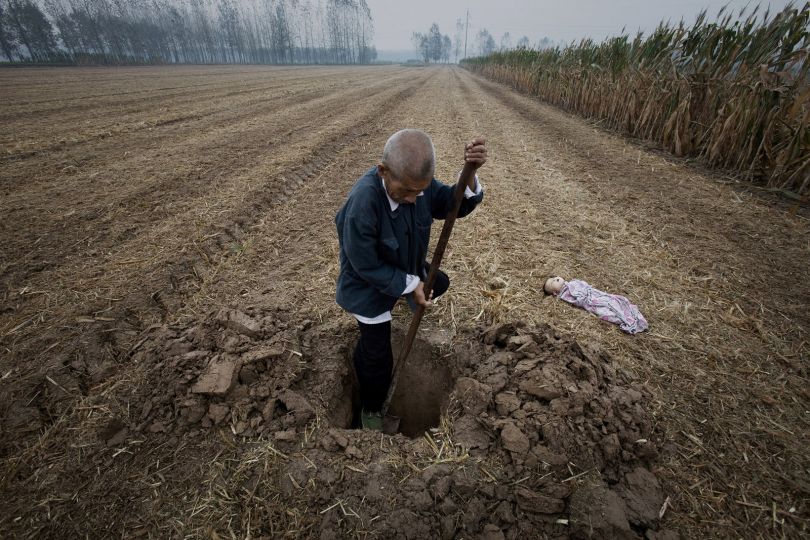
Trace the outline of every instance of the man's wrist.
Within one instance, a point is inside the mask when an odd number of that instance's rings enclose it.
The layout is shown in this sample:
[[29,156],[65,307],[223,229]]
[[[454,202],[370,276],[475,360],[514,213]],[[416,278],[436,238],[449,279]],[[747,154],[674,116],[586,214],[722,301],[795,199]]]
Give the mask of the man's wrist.
[[470,198],[474,197],[478,195],[482,192],[482,188],[479,179],[476,173],[473,179],[474,182],[473,187],[470,187],[469,184],[465,187],[465,192],[464,194],[465,198]]

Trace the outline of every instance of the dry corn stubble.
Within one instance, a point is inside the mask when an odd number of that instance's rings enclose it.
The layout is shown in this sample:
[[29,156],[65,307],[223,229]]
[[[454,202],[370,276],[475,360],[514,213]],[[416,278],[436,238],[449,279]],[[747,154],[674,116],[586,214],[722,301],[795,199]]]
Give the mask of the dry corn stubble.
[[[401,444],[358,434],[339,453],[316,449],[329,438],[328,402],[311,404],[316,415],[305,424],[271,431],[279,435],[253,441],[243,435],[260,412],[247,405],[259,398],[210,398],[218,406],[201,412],[217,425],[179,429],[199,414],[199,396],[185,403],[202,365],[172,366],[175,357],[192,352],[174,341],[209,318],[212,309],[231,304],[256,318],[279,313],[289,328],[273,330],[272,336],[301,327],[304,333],[325,323],[341,321],[326,342],[351,347],[351,321],[332,304],[338,256],[331,218],[356,175],[375,162],[387,134],[405,124],[429,129],[438,146],[441,179],[454,177],[460,143],[477,131],[489,136],[491,161],[482,172],[486,202],[471,217],[459,222],[447,256],[453,289],[431,314],[426,330],[456,328],[458,342],[474,342],[469,326],[492,319],[548,322],[575,334],[579,342],[602,343],[618,367],[647,381],[653,394],[644,399],[657,424],[674,442],[664,446],[657,471],[669,496],[664,525],[695,536],[718,530],[741,535],[752,529],[762,536],[801,533],[804,522],[800,420],[805,290],[800,286],[782,292],[775,284],[801,274],[807,251],[794,239],[808,237],[802,215],[792,217],[702,173],[595,130],[559,112],[538,105],[458,70],[429,70],[397,109],[384,99],[373,102],[389,108],[363,123],[363,130],[316,170],[291,184],[286,200],[258,208],[232,251],[233,236],[215,228],[228,223],[235,208],[256,199],[252,189],[265,175],[299,170],[291,165],[312,146],[328,145],[352,132],[348,113],[335,120],[339,125],[306,145],[310,135],[293,133],[287,163],[220,177],[220,191],[200,203],[199,258],[193,287],[180,280],[170,286],[136,262],[152,259],[157,268],[176,253],[166,247],[153,259],[144,246],[163,237],[147,235],[108,274],[114,289],[131,293],[141,287],[147,299],[162,282],[164,316],[175,336],[154,348],[156,330],[144,331],[155,315],[138,303],[136,294],[104,305],[85,312],[74,298],[46,305],[46,278],[21,296],[42,299],[44,320],[38,319],[10,335],[27,330],[28,350],[38,362],[71,351],[56,362],[70,373],[98,372],[97,381],[82,374],[80,385],[58,369],[44,376],[19,405],[45,408],[58,421],[34,445],[32,439],[19,439],[27,448],[4,462],[3,489],[14,489],[18,500],[37,510],[2,517],[4,525],[27,527],[27,534],[65,532],[75,514],[99,516],[99,526],[164,535],[205,534],[207,528],[222,537],[233,531],[262,530],[267,534],[318,535],[320,523],[360,534],[384,525],[381,516],[341,493],[313,509],[305,502],[328,493],[329,485],[357,485],[369,475],[366,459],[385,451],[379,463],[401,485],[410,513],[397,516],[401,523],[422,522],[414,467],[422,471],[447,458],[463,474],[452,479],[452,490],[468,494],[471,487],[487,490],[509,465],[498,451],[481,460],[458,445],[460,428],[447,431],[464,416],[462,400],[451,401],[448,414],[430,440]],[[640,303],[655,332],[632,341],[583,313],[541,298],[538,285],[548,272],[586,278],[603,288],[626,294]],[[271,378],[296,392],[295,382],[339,380],[346,361],[291,346]],[[509,509],[488,504],[488,497],[450,495],[469,516],[497,514],[505,530],[510,515],[541,503],[539,481],[545,473],[514,478]],[[240,340],[226,344],[232,330],[203,332],[187,342],[209,350],[255,346]],[[135,334],[119,341],[87,338],[115,333],[123,321],[107,304],[126,303]],[[592,481],[587,462],[564,468],[553,479],[564,485]],[[54,314],[72,322],[79,340],[64,341],[65,328],[54,327],[48,339],[33,340]],[[59,274],[69,288],[90,299],[85,268]],[[492,435],[520,452],[524,440],[510,426],[489,426]],[[442,527],[483,527],[486,524],[462,521],[447,502]],[[293,394],[268,410],[270,423],[301,403]],[[3,392],[22,382],[25,369],[4,378]],[[24,342],[7,341],[22,369]],[[61,399],[62,389],[80,397],[78,402]],[[312,213],[312,201],[322,201],[324,213]],[[127,433],[109,420],[125,417]],[[250,165],[256,154],[228,167]],[[147,408],[146,390],[158,394]],[[292,125],[304,108],[283,121]],[[303,445],[324,453],[312,457]],[[114,360],[115,370],[97,369]]]

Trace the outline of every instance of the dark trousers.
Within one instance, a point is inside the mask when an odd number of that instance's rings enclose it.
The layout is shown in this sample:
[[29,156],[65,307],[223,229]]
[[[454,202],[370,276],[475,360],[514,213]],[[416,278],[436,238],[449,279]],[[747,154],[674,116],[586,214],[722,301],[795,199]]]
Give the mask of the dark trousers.
[[[391,321],[375,324],[366,324],[358,321],[360,333],[359,339],[355,348],[353,360],[360,388],[360,398],[363,409],[370,411],[379,411],[382,407],[391,383],[393,364],[393,355],[391,345]],[[449,277],[443,272],[439,270],[434,284],[433,299],[437,298],[446,292],[449,287]]]

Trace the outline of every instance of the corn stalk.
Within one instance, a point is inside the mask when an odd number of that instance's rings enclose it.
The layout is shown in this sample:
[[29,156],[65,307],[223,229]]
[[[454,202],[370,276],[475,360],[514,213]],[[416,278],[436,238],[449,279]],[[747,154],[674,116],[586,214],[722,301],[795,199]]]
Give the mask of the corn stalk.
[[566,47],[541,50],[517,49],[468,60],[463,63],[466,68],[589,118],[600,119],[613,129],[656,142],[678,156],[699,156],[712,166],[735,171],[746,178],[783,190],[810,196],[810,33],[810,2],[799,8],[792,4],[775,14],[741,10],[736,16],[723,8],[713,22],[702,12],[691,27],[661,23],[650,35],[620,36],[598,43],[586,39]]

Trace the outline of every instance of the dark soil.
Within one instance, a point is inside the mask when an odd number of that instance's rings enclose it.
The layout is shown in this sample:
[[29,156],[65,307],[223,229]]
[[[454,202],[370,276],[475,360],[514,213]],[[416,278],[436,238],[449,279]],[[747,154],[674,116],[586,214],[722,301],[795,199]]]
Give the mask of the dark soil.
[[[238,449],[233,459],[255,467],[237,467],[255,500],[291,499],[306,509],[295,520],[309,535],[335,539],[363,531],[381,537],[471,537],[499,538],[558,537],[639,538],[656,531],[664,497],[653,471],[661,436],[644,404],[649,395],[644,385],[614,365],[608,355],[563,337],[550,328],[503,324],[450,340],[417,341],[408,371],[403,375],[394,409],[402,418],[402,435],[391,436],[352,428],[353,379],[347,366],[355,329],[345,321],[321,325],[295,324],[285,313],[250,307],[207,313],[198,324],[153,327],[131,358],[147,371],[142,387],[119,386],[108,398],[121,413],[98,417],[98,439],[84,443],[82,461],[70,475],[90,476],[101,463],[120,462],[119,451],[130,461],[162,448],[179,448],[221,438]],[[84,488],[92,497],[116,481],[114,467]],[[171,464],[173,478],[189,476],[199,463]],[[264,534],[293,527],[290,519],[253,529]],[[6,421],[20,422],[30,412],[22,407]],[[235,505],[231,511],[239,523],[247,509]],[[67,373],[60,381],[69,387],[80,383]],[[261,461],[250,454],[257,446],[266,449]],[[266,462],[272,462],[272,472],[265,476]]]
[[[0,290],[0,538],[408,537],[673,537],[672,529],[685,537],[796,538],[806,537],[810,491],[808,357],[810,353],[810,223],[798,204],[775,204],[747,185],[607,132],[596,125],[453,67],[348,67],[175,66],[167,67],[3,70],[0,74]],[[437,179],[453,181],[464,143],[476,134],[487,137],[490,158],[480,174],[486,194],[482,205],[456,225],[443,265],[452,287],[426,317],[391,411],[401,416],[401,433],[393,437],[357,430],[356,389],[349,366],[356,325],[333,301],[339,249],[332,219],[356,178],[376,163],[390,133],[407,125],[430,132],[437,151]],[[652,325],[650,331],[632,338],[583,311],[543,295],[540,286],[549,274],[581,279],[634,300]],[[395,327],[406,328],[409,314],[395,311]]]

